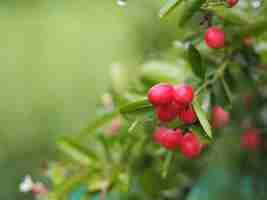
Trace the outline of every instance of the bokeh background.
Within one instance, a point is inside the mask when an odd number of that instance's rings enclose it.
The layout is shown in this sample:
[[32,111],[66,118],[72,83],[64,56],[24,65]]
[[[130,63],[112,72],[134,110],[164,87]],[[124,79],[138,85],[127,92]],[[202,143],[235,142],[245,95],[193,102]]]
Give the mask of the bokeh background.
[[0,5],[0,89],[1,93],[0,104],[0,131],[1,135],[0,144],[0,199],[10,200],[15,199],[31,199],[31,197],[20,193],[18,186],[25,174],[37,175],[44,160],[56,158],[57,154],[55,146],[55,141],[58,136],[64,134],[76,134],[95,114],[95,110],[101,96],[109,86],[109,68],[112,63],[118,62],[127,68],[135,69],[141,63],[151,55],[156,56],[159,49],[169,48],[178,28],[170,17],[168,21],[160,22],[156,14],[163,1],[141,0],[128,0],[128,4],[123,7],[118,6],[116,0],[22,0],[1,0]]

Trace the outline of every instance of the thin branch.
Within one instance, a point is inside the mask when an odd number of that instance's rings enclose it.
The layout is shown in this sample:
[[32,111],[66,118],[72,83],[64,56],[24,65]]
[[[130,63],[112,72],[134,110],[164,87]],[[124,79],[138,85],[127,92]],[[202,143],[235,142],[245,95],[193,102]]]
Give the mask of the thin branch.
[[220,67],[216,70],[213,77],[211,78],[213,79],[207,80],[196,90],[195,95],[198,96],[202,90],[209,86],[210,85],[212,85],[214,83],[223,75],[228,63],[228,61],[226,61],[222,63]]

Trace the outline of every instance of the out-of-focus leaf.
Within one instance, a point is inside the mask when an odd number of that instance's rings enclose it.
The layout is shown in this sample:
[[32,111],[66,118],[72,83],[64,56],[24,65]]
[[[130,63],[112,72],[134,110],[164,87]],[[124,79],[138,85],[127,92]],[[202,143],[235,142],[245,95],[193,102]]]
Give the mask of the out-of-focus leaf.
[[160,10],[159,13],[159,17],[162,18],[169,14],[172,11],[177,7],[182,0],[167,0],[167,1]]
[[151,85],[150,86],[160,82],[166,82],[175,84],[180,83],[184,81],[193,74],[192,73],[192,72],[189,65],[185,60],[181,59],[179,59],[177,64],[170,64],[162,62],[156,61],[152,61],[147,63],[142,66],[141,71],[141,79],[145,82],[149,83]]
[[69,177],[60,185],[54,189],[53,194],[51,194],[53,198],[51,199],[65,199],[66,196],[70,193],[73,188],[79,185],[83,182],[87,182],[85,181],[89,178],[89,174],[88,172],[80,171],[80,172],[73,176]]
[[265,18],[248,25],[244,26],[245,27],[241,28],[241,31],[239,28],[239,34],[242,36],[252,35],[255,36],[260,35],[262,33],[267,31],[267,20]]
[[203,65],[201,56],[198,50],[191,44],[188,49],[188,57],[192,67],[193,72],[200,78],[203,79],[205,78],[205,73],[206,71],[204,65]]
[[119,114],[118,110],[114,110],[109,112],[108,112],[102,115],[95,120],[90,123],[89,124],[80,134],[79,136],[81,137],[86,135],[90,133],[96,129],[102,126],[113,119],[115,116]]
[[212,138],[212,133],[211,126],[204,111],[201,106],[197,99],[196,98],[193,102],[193,106],[200,123],[208,137]]
[[225,22],[236,25],[243,25],[247,26],[249,22],[249,20],[245,17],[247,16],[242,16],[238,14],[237,13],[230,10],[229,8],[225,7],[214,7],[207,9],[212,12],[216,15],[224,20]]
[[103,190],[103,188],[108,188],[110,186],[111,182],[108,180],[104,178],[102,177],[104,176],[100,176],[96,174],[92,174],[88,180],[89,184],[89,192],[97,192]]
[[132,113],[138,111],[146,110],[148,108],[152,108],[152,106],[149,102],[147,98],[143,98],[143,99],[138,100],[127,104],[120,107],[119,110],[121,114],[127,114]]
[[82,164],[88,165],[93,162],[92,161],[96,159],[97,157],[95,154],[95,153],[84,147],[80,144],[76,142],[69,139],[63,138],[57,142],[58,146],[58,147],[61,151],[72,159]]
[[129,73],[126,67],[123,65],[119,63],[116,63],[112,65],[110,71],[110,75],[112,83],[112,87],[116,92],[120,93],[128,88],[129,84]]
[[206,0],[187,0],[182,3],[184,3],[181,9],[180,10],[179,25],[184,26],[188,21],[196,12],[200,10],[200,8],[202,5]]

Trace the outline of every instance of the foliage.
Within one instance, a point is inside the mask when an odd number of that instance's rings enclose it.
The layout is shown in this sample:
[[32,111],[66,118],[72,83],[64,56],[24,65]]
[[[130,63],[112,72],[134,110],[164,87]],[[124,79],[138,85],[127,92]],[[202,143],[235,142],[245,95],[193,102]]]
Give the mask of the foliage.
[[[254,9],[248,6],[249,1],[242,1],[238,7],[230,8],[224,0],[194,0],[182,1],[170,0],[161,8],[159,16],[164,19],[176,12],[178,13],[179,30],[184,33],[172,49],[161,52],[162,57],[152,60],[145,60],[138,69],[125,78],[125,71],[117,66],[109,91],[110,96],[105,96],[101,114],[79,134],[62,138],[58,142],[59,149],[63,152],[62,159],[48,167],[48,175],[51,180],[50,191],[44,198],[51,200],[59,200],[72,198],[74,192],[80,191],[80,187],[86,188],[79,199],[95,199],[97,194],[108,199],[190,199],[241,199],[246,195],[248,199],[250,195],[256,199],[263,199],[267,196],[261,190],[267,185],[261,178],[266,176],[266,150],[264,145],[266,120],[265,106],[266,98],[266,69],[264,57],[266,52],[258,46],[265,44],[267,22],[264,18],[267,7],[264,1],[260,8]],[[194,131],[207,146],[199,157],[192,159],[188,159],[176,151],[170,152],[154,143],[151,136],[155,127],[162,123],[156,117],[152,106],[146,98],[148,89],[155,84],[162,82],[167,82],[177,84],[185,82],[194,86],[195,90],[195,96],[193,104],[198,120],[192,125],[186,125],[176,121],[164,124],[168,127]],[[240,135],[244,129],[255,127],[261,129],[262,144],[256,151],[248,151],[240,147]],[[214,49],[208,48],[203,39],[205,30],[211,25],[222,26],[225,33],[225,46],[221,49]],[[216,105],[220,105],[231,113],[231,121],[226,128],[219,129],[212,128],[211,123],[212,108]],[[218,185],[213,185],[214,179],[218,180]],[[240,189],[238,182],[246,185]],[[176,57],[176,63],[168,58]],[[250,42],[252,38],[258,42]],[[246,101],[249,94],[250,102]],[[256,186],[252,185],[253,180]]]

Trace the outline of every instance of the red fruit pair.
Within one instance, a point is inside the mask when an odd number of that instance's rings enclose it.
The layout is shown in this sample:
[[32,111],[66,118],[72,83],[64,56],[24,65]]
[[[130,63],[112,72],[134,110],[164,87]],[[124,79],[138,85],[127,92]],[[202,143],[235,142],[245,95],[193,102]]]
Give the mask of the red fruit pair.
[[174,98],[175,102],[179,104],[181,108],[178,113],[180,120],[186,124],[190,124],[195,122],[197,118],[195,113],[191,104],[193,100],[194,96],[193,88],[189,85],[183,84],[179,86],[176,86],[175,89]]
[[202,147],[202,145],[197,135],[193,134],[194,133],[189,132],[184,135],[182,135],[182,131],[179,129],[174,129],[176,130],[160,127],[155,130],[153,137],[155,141],[163,146],[167,149],[172,150],[177,149],[175,148],[180,147],[180,150],[183,155],[188,158],[193,158],[197,156],[201,153]]
[[215,128],[222,128],[227,125],[227,124],[229,121],[230,117],[230,113],[224,110],[221,106],[217,105],[215,105],[212,110],[212,127]]
[[164,122],[170,121],[176,118],[179,113],[180,118],[185,120],[186,123],[193,121],[196,119],[192,107],[188,105],[190,105],[193,99],[194,94],[193,93],[193,89],[190,85],[184,84],[177,86],[174,87],[170,84],[165,83],[161,83],[154,86],[149,90],[148,95],[148,99],[152,105],[153,104],[156,108],[156,113],[159,119]]
[[173,150],[181,143],[182,135],[182,131],[179,129],[174,129],[176,130],[171,129],[163,128],[165,127],[160,127],[155,130],[153,137],[156,143],[160,144],[166,148],[166,149]]
[[261,142],[260,130],[258,129],[249,129],[245,131],[241,137],[241,146],[246,149],[251,150],[256,150],[259,146]]

